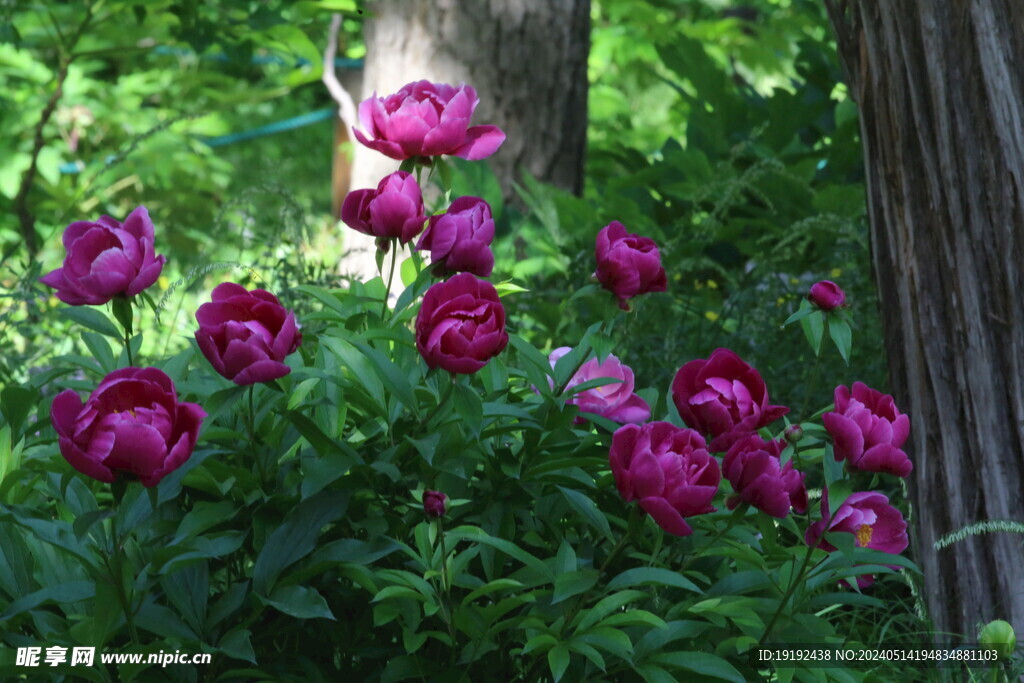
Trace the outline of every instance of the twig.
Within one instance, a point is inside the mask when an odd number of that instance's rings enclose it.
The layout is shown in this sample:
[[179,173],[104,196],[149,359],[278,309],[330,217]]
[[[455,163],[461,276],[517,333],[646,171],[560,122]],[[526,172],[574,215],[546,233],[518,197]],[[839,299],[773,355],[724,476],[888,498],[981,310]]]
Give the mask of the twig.
[[336,74],[334,64],[338,43],[338,35],[343,17],[335,12],[332,17],[328,35],[328,42],[323,55],[322,81],[333,98],[339,104],[339,115],[346,127],[349,139],[353,140],[352,129],[356,125],[357,116],[356,107],[353,98],[341,84]]

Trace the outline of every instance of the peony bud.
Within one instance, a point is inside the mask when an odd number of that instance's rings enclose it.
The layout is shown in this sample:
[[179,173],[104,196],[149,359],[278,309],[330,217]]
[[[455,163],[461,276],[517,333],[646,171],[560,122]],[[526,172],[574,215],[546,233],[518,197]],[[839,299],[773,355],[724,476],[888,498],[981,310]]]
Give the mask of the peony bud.
[[1008,622],[1001,620],[995,620],[988,623],[982,630],[979,636],[979,643],[984,647],[997,649],[999,659],[1009,659],[1016,647],[1016,637],[1013,627]]
[[422,499],[425,513],[428,518],[433,519],[437,519],[445,516],[448,509],[448,497],[442,492],[428,490],[424,492]]
[[785,429],[784,436],[787,442],[792,445],[796,445],[803,437],[804,433],[800,424],[792,424]]
[[824,311],[828,312],[845,305],[845,294],[841,288],[832,281],[824,280],[816,283],[810,288],[807,297],[815,306]]

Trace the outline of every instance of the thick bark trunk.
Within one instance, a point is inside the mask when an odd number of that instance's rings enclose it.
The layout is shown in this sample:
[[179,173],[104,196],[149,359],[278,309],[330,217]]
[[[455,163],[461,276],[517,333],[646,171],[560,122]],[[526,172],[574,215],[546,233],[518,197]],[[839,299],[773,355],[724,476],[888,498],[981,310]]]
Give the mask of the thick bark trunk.
[[[455,84],[463,82],[475,88],[481,101],[472,123],[498,125],[508,136],[502,148],[487,161],[495,171],[507,199],[515,198],[513,186],[525,169],[541,180],[578,193],[582,188],[587,119],[587,59],[589,50],[590,0],[377,0],[368,6],[372,18],[366,22],[367,58],[360,101],[374,91],[384,96],[411,81],[424,79]],[[399,165],[380,154],[356,144],[352,188],[371,187]]]
[[994,618],[1009,619],[1020,634],[1024,627],[1024,553],[1021,536],[1010,534],[979,535],[937,552],[932,544],[944,534],[984,519],[1024,519],[1024,243],[1024,83],[1024,4],[1016,0],[911,0],[892,2],[827,0],[850,89],[860,109],[873,254],[893,390],[899,405],[911,414],[914,469],[910,489],[914,512],[913,543],[925,576],[925,595],[936,630],[976,637],[978,624]]

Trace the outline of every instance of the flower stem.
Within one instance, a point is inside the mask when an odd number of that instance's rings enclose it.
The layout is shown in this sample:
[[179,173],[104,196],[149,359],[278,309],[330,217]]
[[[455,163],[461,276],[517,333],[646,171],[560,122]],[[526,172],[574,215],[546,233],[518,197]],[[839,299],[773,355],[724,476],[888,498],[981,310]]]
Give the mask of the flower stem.
[[[117,593],[118,599],[125,617],[132,643],[136,648],[140,647],[140,642],[129,597],[123,580],[124,574],[124,561],[126,554],[123,541],[117,530],[117,514],[111,516],[111,539],[114,546],[111,554],[112,560],[104,559],[107,569]],[[119,477],[112,486],[115,509],[119,509],[127,487],[126,482]]]
[[383,320],[388,308],[388,303],[393,282],[398,254],[398,247],[397,240],[392,237],[391,244],[391,248],[392,256],[390,270],[387,282],[387,286],[381,313],[381,319]]
[[810,381],[807,385],[806,393],[803,406],[801,408],[800,415],[804,416],[810,404],[811,399],[813,395],[813,390],[817,380],[819,372],[821,359],[821,355],[819,353],[815,358]]
[[802,581],[814,551],[816,550],[824,537],[823,532],[818,538],[813,545],[809,545],[802,564],[800,568],[783,597],[779,605],[765,629],[764,633],[757,644],[763,645],[769,636],[775,624],[796,588]]

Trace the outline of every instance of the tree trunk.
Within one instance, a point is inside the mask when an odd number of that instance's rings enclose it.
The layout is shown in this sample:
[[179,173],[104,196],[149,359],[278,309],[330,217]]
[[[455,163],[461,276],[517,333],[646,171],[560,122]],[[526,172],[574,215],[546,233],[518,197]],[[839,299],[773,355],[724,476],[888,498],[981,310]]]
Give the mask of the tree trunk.
[[826,0],[851,92],[859,105],[874,263],[893,390],[898,404],[910,413],[913,467],[910,489],[915,528],[911,536],[925,576],[925,595],[936,630],[976,638],[978,625],[996,617],[1010,620],[1019,634],[1024,630],[1024,553],[1021,536],[1006,533],[974,536],[937,552],[933,544],[942,535],[983,519],[1024,520],[1024,238],[1024,81],[1019,70],[1024,63],[1024,4],[1017,0],[909,0],[894,2]]
[[[579,194],[582,189],[587,119],[587,59],[589,50],[590,0],[377,0],[370,4],[365,30],[367,55],[360,101],[375,91],[380,95],[392,93],[406,83],[421,79],[458,84],[463,82],[475,88],[481,101],[471,123],[498,125],[508,135],[501,149],[486,161],[496,173],[507,200],[516,198],[513,187],[523,169],[542,180]],[[398,168],[398,163],[357,143],[353,171],[352,188],[374,187],[382,176]],[[365,243],[372,252],[372,238]]]

